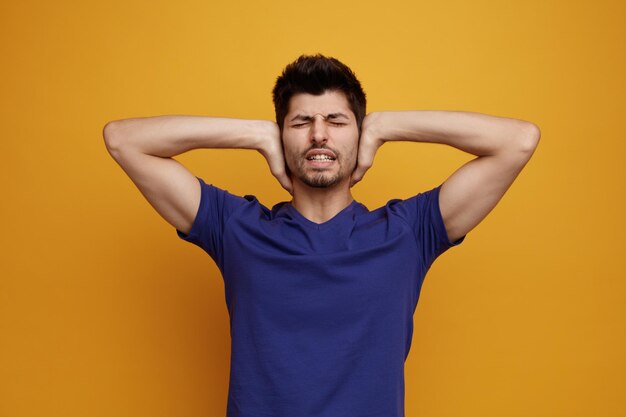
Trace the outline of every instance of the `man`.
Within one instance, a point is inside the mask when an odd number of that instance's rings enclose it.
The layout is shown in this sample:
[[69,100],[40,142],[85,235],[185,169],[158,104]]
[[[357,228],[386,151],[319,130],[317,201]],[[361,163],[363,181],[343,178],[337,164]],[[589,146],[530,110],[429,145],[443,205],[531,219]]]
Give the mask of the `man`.
[[[227,410],[228,417],[396,417],[404,415],[404,363],[411,345],[412,321],[424,276],[434,260],[447,249],[458,244],[492,210],[533,154],[541,133],[533,123],[475,113],[434,111],[365,112],[366,97],[354,73],[337,59],[318,56],[302,56],[287,66],[277,81],[273,93],[277,122],[189,116],[162,116],[109,122],[103,130],[107,149],[161,216],[177,229],[178,236],[203,248],[215,261],[223,274],[232,338],[231,370]],[[439,186],[405,200],[394,199],[372,212],[352,198],[350,189],[371,166],[377,149],[388,140],[442,143],[476,155]],[[266,159],[272,173],[293,198],[268,209],[253,196],[235,196],[194,176],[172,157],[195,148],[243,148],[259,150]]]

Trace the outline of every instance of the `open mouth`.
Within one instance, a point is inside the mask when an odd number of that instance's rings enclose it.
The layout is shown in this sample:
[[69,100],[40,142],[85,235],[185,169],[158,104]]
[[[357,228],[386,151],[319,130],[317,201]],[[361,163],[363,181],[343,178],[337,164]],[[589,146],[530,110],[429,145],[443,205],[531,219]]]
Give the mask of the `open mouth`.
[[306,158],[307,160],[312,161],[333,161],[336,159],[335,158],[325,154],[316,154],[318,155],[313,155]]
[[317,149],[312,149],[306,153],[305,158],[309,161],[316,163],[329,163],[336,160],[336,154],[329,149],[321,148],[315,148]]
[[327,153],[314,153],[310,154],[306,157],[307,163],[310,167],[317,169],[322,169],[329,168],[334,165],[336,159],[334,155],[331,155]]

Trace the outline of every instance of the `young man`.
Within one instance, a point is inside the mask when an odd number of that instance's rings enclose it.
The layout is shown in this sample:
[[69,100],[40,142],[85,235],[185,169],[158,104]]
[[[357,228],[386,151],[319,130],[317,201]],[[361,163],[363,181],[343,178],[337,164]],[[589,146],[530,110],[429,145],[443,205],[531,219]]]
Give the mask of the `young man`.
[[[231,370],[227,412],[229,417],[395,417],[404,416],[404,363],[411,345],[413,316],[425,274],[435,259],[447,249],[458,244],[492,210],[533,154],[541,134],[536,125],[525,121],[464,112],[426,111],[379,112],[367,114],[365,95],[353,72],[338,60],[319,55],[302,56],[285,68],[273,91],[277,122],[189,116],[162,116],[109,122],[103,130],[107,149],[161,216],[177,229],[178,236],[203,248],[215,261],[223,274],[232,338]],[[374,211],[353,200],[350,190],[371,166],[377,149],[386,141],[412,141],[442,143],[476,155],[439,186],[405,200],[394,199]],[[259,150],[280,183],[293,197],[268,209],[253,196],[235,196],[196,177],[171,157],[196,148],[244,148]]]

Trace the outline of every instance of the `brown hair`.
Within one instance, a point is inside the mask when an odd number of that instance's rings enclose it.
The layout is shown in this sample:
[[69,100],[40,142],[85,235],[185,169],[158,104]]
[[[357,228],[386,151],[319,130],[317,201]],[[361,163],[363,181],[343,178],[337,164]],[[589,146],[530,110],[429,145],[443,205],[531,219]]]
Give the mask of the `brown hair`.
[[366,96],[360,83],[351,69],[337,59],[318,54],[314,55],[302,55],[293,62],[287,65],[276,81],[273,91],[273,99],[276,116],[276,121],[282,133],[284,120],[289,108],[289,102],[292,96],[299,93],[306,93],[314,95],[320,95],[327,91],[340,91],[344,93],[355,116],[360,134],[362,122],[366,113]]

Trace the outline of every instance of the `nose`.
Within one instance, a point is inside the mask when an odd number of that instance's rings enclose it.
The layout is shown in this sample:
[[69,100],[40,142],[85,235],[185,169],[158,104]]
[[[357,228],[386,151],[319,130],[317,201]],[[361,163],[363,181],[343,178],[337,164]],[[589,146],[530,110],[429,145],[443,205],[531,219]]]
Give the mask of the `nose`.
[[312,121],[312,126],[310,134],[311,136],[311,141],[317,143],[323,143],[327,142],[328,138],[328,133],[326,124],[324,118],[320,115],[316,115]]

